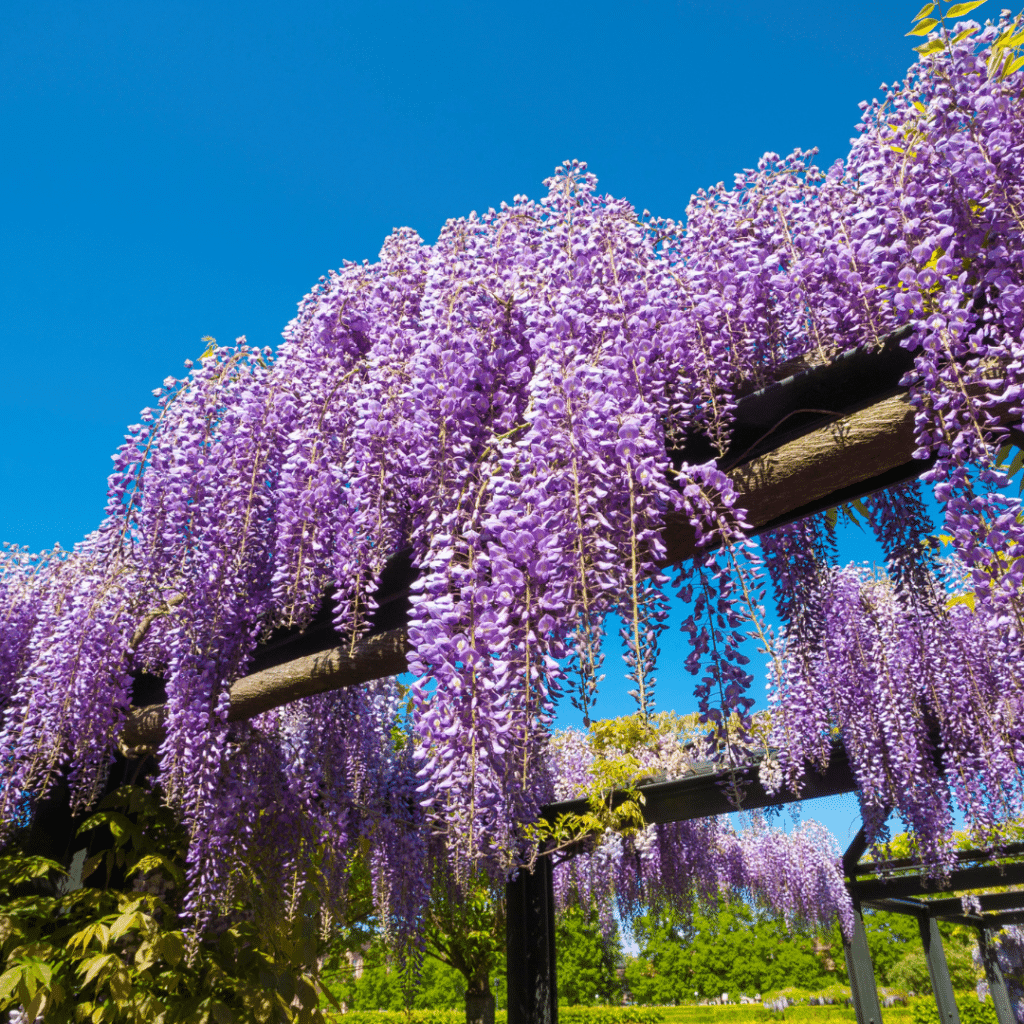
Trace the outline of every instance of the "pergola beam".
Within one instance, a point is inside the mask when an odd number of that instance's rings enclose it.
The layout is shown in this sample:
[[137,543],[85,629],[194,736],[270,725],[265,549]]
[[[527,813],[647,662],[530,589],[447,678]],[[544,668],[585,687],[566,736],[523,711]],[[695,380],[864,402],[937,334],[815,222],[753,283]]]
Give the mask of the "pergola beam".
[[[739,399],[731,446],[718,460],[732,480],[754,535],[920,475],[931,463],[914,459],[914,411],[898,381],[912,364],[912,356],[898,346],[904,334],[898,331],[878,350],[845,353],[829,364],[816,366]],[[286,637],[277,656],[291,646],[300,657],[256,671],[231,684],[229,720],[241,720],[306,696],[360,684],[405,670],[407,602],[411,563],[407,552],[400,552],[386,570],[377,595],[391,602],[376,631],[351,650],[338,644],[327,614],[314,631]],[[162,704],[131,708],[121,742],[128,748],[158,744],[165,734]],[[669,515],[663,535],[667,565],[692,558],[696,551],[694,530],[684,516]],[[704,461],[715,455],[704,438],[696,437],[672,454],[676,464]]]
[[[896,396],[840,418],[774,450],[752,459],[730,471],[749,521],[756,533],[798,517],[919,474],[926,465],[912,460],[914,447],[913,412],[905,396]],[[240,679],[231,686],[230,720],[248,718],[301,697],[363,683],[405,670],[404,654],[409,647],[404,624],[361,643],[353,653],[341,645]],[[129,747],[159,743],[163,736],[162,704],[131,709],[122,740]],[[696,550],[694,531],[686,520],[672,515],[667,523],[664,535],[668,564],[692,558]]]

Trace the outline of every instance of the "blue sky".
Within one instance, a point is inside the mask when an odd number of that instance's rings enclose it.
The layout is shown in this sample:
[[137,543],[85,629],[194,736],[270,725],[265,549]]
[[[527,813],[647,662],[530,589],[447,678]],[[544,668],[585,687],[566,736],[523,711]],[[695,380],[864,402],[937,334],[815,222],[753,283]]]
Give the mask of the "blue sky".
[[636,0],[631,4],[332,2],[67,2],[8,0],[0,33],[0,129],[6,142],[0,161],[0,349],[0,539],[30,546],[71,545],[99,521],[111,454],[158,382],[203,350],[202,335],[275,345],[297,302],[322,273],[348,259],[374,258],[391,227],[410,224],[431,242],[446,218],[542,191],[541,182],[563,158],[586,159],[606,190],[662,216],[681,217],[691,193],[754,164],[763,151],[819,146],[826,165],[845,154],[861,101],[904,73],[914,56],[905,35],[916,7],[883,0],[838,9],[799,0],[785,4]]

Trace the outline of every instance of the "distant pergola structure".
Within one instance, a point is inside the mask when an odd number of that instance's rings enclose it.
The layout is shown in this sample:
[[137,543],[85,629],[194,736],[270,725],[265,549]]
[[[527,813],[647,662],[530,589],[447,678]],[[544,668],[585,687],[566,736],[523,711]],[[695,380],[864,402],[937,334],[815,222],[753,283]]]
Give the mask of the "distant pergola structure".
[[[982,892],[978,897],[982,914],[966,914],[956,893],[1024,885],[1024,842],[996,850],[968,850],[957,853],[958,865],[940,890],[922,874],[920,864],[910,858],[881,864],[861,862],[868,844],[862,827],[843,856],[843,870],[855,911],[853,936],[843,944],[857,1024],[882,1024],[878,993],[863,920],[864,907],[917,917],[941,1024],[961,1024],[938,924],[941,920],[976,927],[984,967],[999,1024],[1017,1024],[994,944],[995,936],[1005,925],[1024,922],[1024,891]],[[506,928],[508,1024],[557,1024],[557,969],[554,941],[555,923],[551,857],[540,857],[533,874],[523,871],[507,886]],[[679,779],[641,786],[643,819],[649,824],[685,821],[735,811],[727,793],[737,781],[729,774],[707,768]],[[761,783],[756,762],[742,772],[739,784],[744,793],[743,808],[753,810],[802,800],[854,792],[858,788],[843,747],[835,745],[825,772],[808,767],[805,786],[799,797],[789,794],[768,794]],[[552,822],[565,813],[581,813],[587,809],[586,799],[549,804],[542,812]]]
[[[920,476],[932,463],[915,459],[914,411],[899,380],[913,368],[913,356],[899,346],[911,331],[906,327],[885,338],[877,349],[846,352],[827,364],[796,368],[788,377],[743,396],[737,404],[730,447],[717,463],[732,479],[754,535]],[[231,684],[229,720],[243,720],[303,697],[359,684],[407,670],[409,593],[416,574],[409,549],[394,553],[383,569],[375,595],[378,605],[368,635],[352,650],[338,644],[329,597],[325,597],[320,613],[303,629],[279,630],[258,647],[248,675]],[[550,857],[541,857],[533,873],[523,871],[508,885],[508,1024],[556,1024],[557,995]],[[684,820],[731,811],[718,778],[709,772],[643,787],[646,820],[660,822]],[[164,737],[163,680],[142,674],[136,677],[131,711],[121,740],[127,752],[153,749]],[[859,1024],[881,1024],[859,908],[856,933],[847,954]],[[857,787],[841,748],[823,775],[810,768],[800,799],[854,791]],[[670,516],[663,534],[667,565],[691,558],[696,550],[694,530],[682,516]],[[894,889],[885,895],[869,887],[883,882],[858,865],[851,890],[858,907],[908,899]],[[746,782],[745,808],[765,807],[799,799],[793,794],[767,795],[752,770]],[[931,929],[948,911],[901,902],[899,911],[926,915],[930,966],[942,950]],[[701,436],[671,454],[676,464],[705,462],[717,454]],[[1001,1024],[1011,1024],[1005,992],[996,965],[989,972]],[[1006,410],[992,410],[1005,421],[1012,441],[1024,448],[1024,436]],[[941,995],[942,1024],[958,1024],[955,1002]],[[936,959],[936,994],[949,988],[945,961]],[[986,916],[981,947],[990,951],[990,920]],[[547,808],[549,814],[578,806],[572,801]]]
[[[944,921],[976,928],[982,961],[999,1024],[1015,1024],[1016,1018],[995,949],[995,937],[1004,926],[1024,922],[1024,891],[1007,891],[1008,887],[1024,885],[1024,843],[1009,844],[1000,850],[963,850],[956,854],[957,866],[939,889],[922,876],[920,866],[911,859],[897,860],[884,864],[860,863],[867,846],[862,828],[844,855],[843,866],[855,912],[855,933],[846,950],[847,966],[859,1024],[881,1024],[881,1011],[861,913],[863,907],[913,916],[918,922],[941,1024],[961,1024],[937,922]],[[965,912],[962,899],[953,894],[970,892],[976,899],[981,912]]]

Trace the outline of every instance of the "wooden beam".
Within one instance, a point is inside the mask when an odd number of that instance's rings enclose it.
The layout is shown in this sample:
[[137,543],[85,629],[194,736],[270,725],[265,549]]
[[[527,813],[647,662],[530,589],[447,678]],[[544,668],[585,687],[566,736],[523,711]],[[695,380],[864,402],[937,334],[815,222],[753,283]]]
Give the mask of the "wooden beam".
[[[404,672],[409,645],[405,627],[366,638],[351,653],[347,647],[338,647],[283,663],[239,679],[231,685],[229,721],[244,720],[301,698],[368,682],[375,679]],[[131,708],[121,739],[122,747],[129,748],[153,746],[162,742],[165,734],[165,704]]]
[[[767,452],[751,458],[729,471],[755,534],[817,511],[913,477],[930,464],[914,460],[914,413],[906,394],[898,394],[839,417]],[[231,687],[230,720],[242,720],[305,696],[354,685],[404,671],[408,641],[404,624],[364,641],[351,656],[345,648],[337,647],[278,665],[237,680]],[[163,740],[163,705],[151,705],[130,710],[122,741],[125,747],[151,746]],[[665,565],[692,558],[696,551],[694,530],[683,517],[673,515],[668,518],[663,537],[667,554]]]

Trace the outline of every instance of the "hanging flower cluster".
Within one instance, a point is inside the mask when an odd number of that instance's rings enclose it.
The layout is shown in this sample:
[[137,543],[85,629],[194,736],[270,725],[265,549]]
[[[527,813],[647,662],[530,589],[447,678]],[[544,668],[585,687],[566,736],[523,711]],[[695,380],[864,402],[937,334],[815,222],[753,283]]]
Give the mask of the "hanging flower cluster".
[[[628,923],[653,907],[666,905],[686,914],[727,894],[740,894],[791,924],[798,921],[826,928],[838,920],[845,935],[852,935],[853,913],[834,839],[823,826],[810,820],[789,832],[770,827],[761,815],[752,815],[746,827],[737,832],[724,816],[648,826],[626,833],[609,830],[589,837],[584,852],[555,853],[554,887],[556,899],[561,908],[577,903],[596,909],[609,933],[618,921]],[[551,745],[558,800],[569,800],[592,792],[595,763],[630,757],[642,778],[682,778],[707,765],[708,735],[704,730],[662,730],[627,750],[604,746],[595,751],[594,738],[571,728],[554,733]]]
[[340,643],[354,645],[369,627],[380,570],[391,553],[410,548],[418,571],[409,623],[413,749],[389,796],[367,803],[398,823],[377,856],[395,921],[411,913],[403,866],[421,855],[405,825],[422,815],[446,842],[458,876],[482,862],[498,876],[527,858],[521,827],[552,794],[545,755],[555,703],[567,691],[588,716],[600,675],[605,616],[618,613],[633,692],[644,717],[656,707],[655,663],[666,610],[662,529],[669,511],[689,518],[703,546],[682,595],[697,602],[687,623],[704,720],[717,730],[720,757],[735,762],[728,723],[750,711],[742,631],[757,621],[761,573],[729,478],[715,460],[673,468],[670,450],[698,434],[724,454],[739,395],[805,364],[879,342],[899,325],[911,324],[919,455],[938,458],[928,474],[977,597],[974,614],[946,613],[914,548],[919,506],[911,491],[894,495],[875,520],[893,554],[896,591],[854,572],[824,571],[794,525],[766,541],[768,572],[781,588],[788,629],[779,676],[778,734],[789,774],[839,726],[854,754],[869,811],[893,801],[937,842],[947,820],[930,795],[938,750],[952,792],[980,823],[995,812],[997,790],[1015,807],[1016,766],[1022,524],[993,453],[1003,439],[996,416],[1021,421],[1023,72],[989,74],[988,53],[1015,25],[964,28],[866,110],[849,159],[821,172],[810,153],[767,154],[755,169],[693,197],[683,223],[653,217],[599,191],[585,164],[566,161],[546,183],[548,194],[447,222],[432,246],[407,229],[392,233],[375,263],[346,263],[305,297],[279,351],[213,346],[183,379],[168,378],[115,457],[106,520],[75,552],[33,563],[15,549],[0,563],[0,818],[6,831],[64,775],[77,806],[87,806],[102,784],[140,672],[166,682],[168,731],[159,752],[161,786],[191,827],[195,905],[223,890],[236,860],[262,855],[256,834],[273,816],[255,792],[279,792],[296,837],[304,815],[343,838],[350,827],[338,785],[355,786],[359,697],[318,698],[239,726],[227,724],[228,690],[272,628],[305,626],[330,591]]

